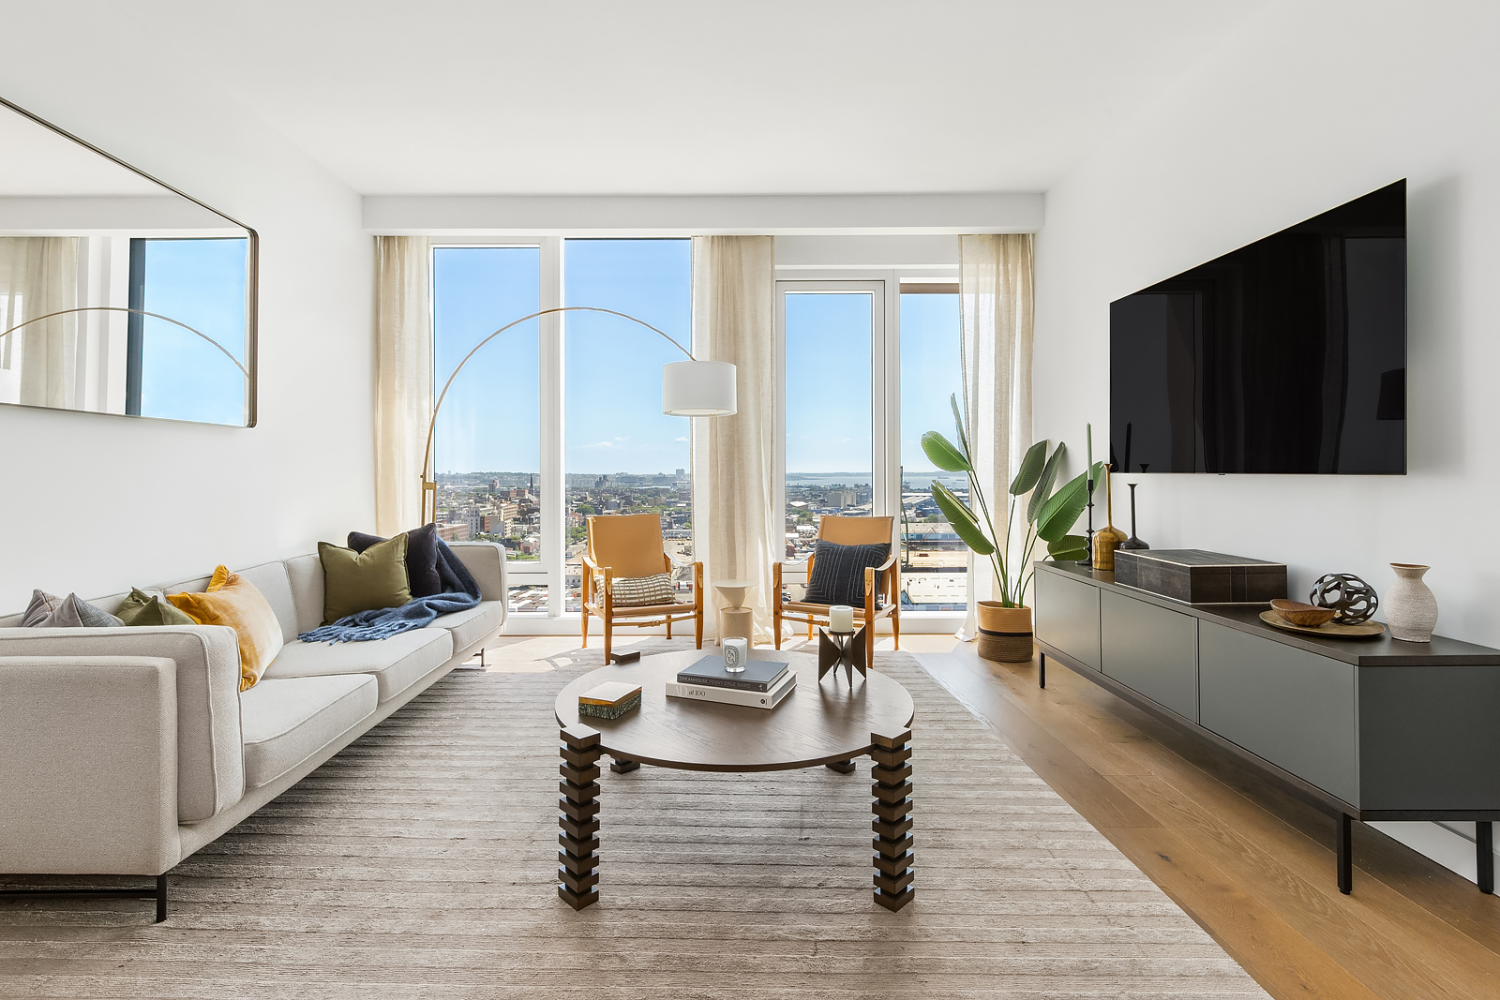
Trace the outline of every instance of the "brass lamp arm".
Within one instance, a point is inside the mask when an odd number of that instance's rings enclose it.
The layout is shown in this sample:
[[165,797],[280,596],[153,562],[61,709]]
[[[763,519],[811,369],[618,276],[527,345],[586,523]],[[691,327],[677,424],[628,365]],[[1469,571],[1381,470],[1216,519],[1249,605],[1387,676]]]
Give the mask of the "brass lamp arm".
[[91,311],[117,311],[159,319],[182,328],[206,341],[225,355],[241,372],[248,380],[249,372],[228,350],[212,338],[202,332],[179,321],[163,315],[134,308],[107,306],[90,306],[65,309],[32,318],[0,333],[0,339],[31,324],[59,316],[75,313]]
[[[619,311],[600,307],[584,306],[569,306],[548,308],[520,318],[505,325],[488,335],[471,349],[450,374],[434,406],[429,422],[424,450],[424,462],[421,479],[423,487],[422,504],[425,508],[428,492],[433,493],[433,520],[436,515],[436,484],[431,479],[432,446],[436,419],[451,386],[457,375],[479,350],[496,337],[517,325],[550,314],[574,311],[591,311],[613,315],[631,321],[652,331],[680,350],[691,360],[697,360],[689,351],[669,335],[649,323]],[[427,522],[426,512],[424,508],[422,521]]]

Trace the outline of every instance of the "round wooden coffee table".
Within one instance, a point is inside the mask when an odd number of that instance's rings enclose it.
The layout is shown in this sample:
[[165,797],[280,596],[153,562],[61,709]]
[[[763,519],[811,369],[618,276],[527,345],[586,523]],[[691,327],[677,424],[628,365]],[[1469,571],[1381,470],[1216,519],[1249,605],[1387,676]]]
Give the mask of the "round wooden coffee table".
[[[667,697],[664,685],[705,655],[695,650],[649,656],[636,663],[601,668],[576,678],[561,691],[554,706],[561,734],[559,896],[578,910],[597,901],[600,757],[608,753],[616,774],[634,770],[642,763],[677,769],[755,773],[826,765],[845,774],[854,771],[853,758],[867,754],[873,758],[874,899],[895,911],[913,898],[910,735],[914,708],[910,695],[899,683],[874,670],[850,680],[831,670],[819,683],[816,658],[803,653],[755,649],[750,658],[787,661],[798,674],[797,687],[773,710]],[[641,685],[642,706],[617,720],[578,716],[578,696],[609,680]]]

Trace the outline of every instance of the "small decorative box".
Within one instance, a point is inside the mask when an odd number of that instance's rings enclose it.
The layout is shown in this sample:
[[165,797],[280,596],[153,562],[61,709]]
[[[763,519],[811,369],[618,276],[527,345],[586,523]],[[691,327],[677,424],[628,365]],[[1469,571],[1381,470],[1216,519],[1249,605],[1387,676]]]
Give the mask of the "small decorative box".
[[618,681],[604,683],[579,696],[579,715],[607,719],[616,719],[641,706],[641,686]]

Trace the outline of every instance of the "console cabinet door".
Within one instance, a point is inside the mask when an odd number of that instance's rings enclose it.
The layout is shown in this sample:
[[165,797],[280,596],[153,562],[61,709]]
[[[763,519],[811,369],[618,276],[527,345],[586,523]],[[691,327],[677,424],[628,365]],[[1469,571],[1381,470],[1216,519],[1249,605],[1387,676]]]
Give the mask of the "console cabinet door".
[[1187,719],[1198,722],[1198,622],[1194,617],[1112,592],[1103,592],[1101,596],[1102,673]]
[[1356,734],[1355,666],[1203,620],[1199,632],[1200,645],[1199,668],[1201,725],[1272,763],[1355,806],[1360,805]]
[[1034,581],[1035,633],[1038,639],[1058,649],[1095,670],[1100,669],[1100,589],[1090,584],[1046,571],[1038,571]]

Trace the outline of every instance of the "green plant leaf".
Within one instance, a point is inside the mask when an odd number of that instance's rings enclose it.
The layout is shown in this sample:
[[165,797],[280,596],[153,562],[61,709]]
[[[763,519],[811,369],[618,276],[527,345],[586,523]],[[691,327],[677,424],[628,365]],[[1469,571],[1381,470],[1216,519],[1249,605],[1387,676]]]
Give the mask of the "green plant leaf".
[[1066,452],[1066,445],[1062,441],[1047,461],[1029,502],[1026,514],[1028,523],[1035,524],[1043,507],[1049,498],[1057,475],[1057,471]]
[[1056,541],[1048,543],[1048,554],[1055,562],[1083,560],[1088,555],[1087,542],[1085,536],[1068,534]]
[[936,430],[924,433],[921,439],[921,447],[928,458],[938,468],[945,471],[956,471],[968,472],[972,471],[969,462],[957,448]]
[[1046,460],[1047,441],[1043,440],[1031,445],[1022,461],[1018,470],[1009,487],[1009,493],[1013,496],[1021,496],[1036,485],[1042,473]]
[[955,418],[956,431],[959,439],[959,445],[966,459],[972,464],[972,456],[966,426],[958,404],[956,394],[950,394],[950,402]]
[[943,514],[963,542],[978,555],[987,556],[995,552],[995,546],[987,537],[974,514],[948,488],[937,482],[932,483],[932,495]]
[[[1088,497],[1087,483],[1088,473],[1081,473],[1066,484],[1044,504],[1038,518],[1038,536],[1049,543],[1060,539],[1070,531],[1087,505]],[[1098,462],[1092,468],[1096,486],[1102,476],[1103,462]]]

